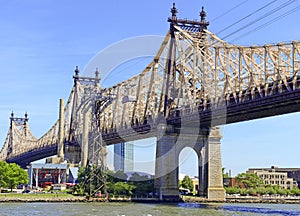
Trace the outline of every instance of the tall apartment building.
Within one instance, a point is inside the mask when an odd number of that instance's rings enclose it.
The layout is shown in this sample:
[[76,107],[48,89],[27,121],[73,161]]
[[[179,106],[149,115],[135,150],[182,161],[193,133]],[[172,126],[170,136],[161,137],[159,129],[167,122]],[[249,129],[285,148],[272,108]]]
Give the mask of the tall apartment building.
[[114,171],[116,171],[120,170],[124,172],[129,172],[134,170],[134,145],[132,142],[116,144],[114,144]]
[[285,189],[291,189],[295,187],[298,187],[297,181],[289,176],[287,171],[282,170],[278,170],[278,167],[274,166],[270,167],[272,168],[252,168],[247,171],[247,173],[253,173],[260,177],[264,182],[264,184],[273,185],[277,185]]

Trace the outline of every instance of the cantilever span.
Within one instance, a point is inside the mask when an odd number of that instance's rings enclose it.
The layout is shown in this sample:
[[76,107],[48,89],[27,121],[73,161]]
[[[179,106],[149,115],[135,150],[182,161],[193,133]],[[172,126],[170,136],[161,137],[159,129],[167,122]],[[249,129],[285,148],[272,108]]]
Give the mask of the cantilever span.
[[[174,23],[171,22],[171,29],[168,33],[153,61],[138,75],[132,78],[107,89],[107,93],[117,95],[116,100],[103,112],[98,112],[98,118],[103,136],[107,143],[117,143],[121,141],[120,132],[132,127],[143,132],[157,126],[150,124],[159,120],[162,115],[169,124],[180,125],[182,120],[188,118],[200,120],[200,127],[208,127],[293,112],[300,111],[299,99],[300,63],[300,41],[260,46],[241,46],[229,44],[204,28],[199,32],[199,27],[194,21],[190,23],[186,20],[175,19]],[[122,103],[124,98],[131,98],[131,103]],[[132,134],[125,139],[131,139]]]
[[[56,154],[59,140],[59,128],[63,128],[63,141],[66,151],[65,159],[72,163],[77,163],[81,160],[91,160],[91,156],[104,157],[105,153],[101,149],[107,145],[150,137],[159,137],[157,148],[157,175],[156,187],[163,199],[174,196],[178,193],[176,181],[176,172],[177,154],[187,143],[188,138],[195,137],[194,148],[199,156],[199,161],[205,161],[209,164],[199,164],[200,176],[203,185],[200,193],[211,198],[222,199],[223,190],[219,180],[213,180],[212,173],[216,173],[217,179],[219,179],[220,163],[220,135],[215,126],[298,111],[300,110],[300,41],[295,41],[288,43],[269,44],[262,46],[240,46],[227,43],[207,29],[209,22],[205,21],[206,14],[203,8],[200,14],[201,20],[197,21],[177,19],[177,10],[174,4],[171,10],[172,15],[168,20],[170,24],[170,28],[157,53],[152,62],[138,75],[109,88],[102,89],[99,83],[99,73],[97,69],[94,78],[80,77],[78,67],[75,71],[74,84],[63,112],[64,122],[57,121],[50,130],[38,139],[31,134],[28,124],[28,118],[20,119],[12,117],[6,140],[0,153],[0,159],[18,163],[25,166],[32,161]],[[208,162],[206,157],[216,152],[213,160]],[[181,132],[185,138],[179,139]],[[175,146],[176,151],[171,150]]]
[[[32,135],[28,123],[27,113],[25,118],[15,118],[12,113],[10,125],[5,142],[0,153],[0,160],[6,160],[10,162],[15,162],[19,164],[23,167],[26,167],[30,162],[51,156],[56,155],[59,141],[58,139],[59,127],[59,118],[54,124],[43,136],[38,139]],[[78,68],[76,67],[74,79],[74,86],[73,86],[65,106],[63,114],[65,119],[63,129],[64,139],[64,143],[66,151],[65,158],[69,163],[78,163],[80,159],[80,137],[82,133],[82,107],[80,107],[81,102],[88,99],[93,92],[99,92],[100,86],[99,84],[98,69],[95,73],[95,77],[80,77]],[[79,151],[74,155],[72,151]],[[68,153],[68,149],[70,149],[69,155]]]

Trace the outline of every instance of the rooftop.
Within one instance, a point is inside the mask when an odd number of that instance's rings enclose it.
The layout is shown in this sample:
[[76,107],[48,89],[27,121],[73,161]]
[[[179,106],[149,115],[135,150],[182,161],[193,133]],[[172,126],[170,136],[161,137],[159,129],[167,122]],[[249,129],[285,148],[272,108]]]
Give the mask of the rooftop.
[[55,164],[45,163],[47,164],[32,163],[30,166],[30,168],[35,169],[67,169],[67,164]]

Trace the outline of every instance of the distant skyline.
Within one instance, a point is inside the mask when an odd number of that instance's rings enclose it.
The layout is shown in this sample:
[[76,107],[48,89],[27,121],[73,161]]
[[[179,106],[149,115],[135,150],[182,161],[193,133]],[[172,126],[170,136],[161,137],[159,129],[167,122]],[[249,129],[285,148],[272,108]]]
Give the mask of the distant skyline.
[[[169,25],[166,20],[170,15],[173,0],[159,1],[160,0],[146,1],[131,0],[125,1],[98,1],[94,0],[86,1],[66,0],[55,2],[48,0],[39,1],[35,0],[12,0],[1,2],[0,15],[0,75],[2,81],[0,87],[0,148],[3,144],[9,127],[10,112],[14,111],[16,117],[23,117],[26,111],[29,115],[29,125],[34,135],[38,138],[49,130],[58,117],[59,98],[67,99],[73,84],[72,75],[77,64],[81,72],[97,53],[115,43],[129,38],[150,35],[164,37],[169,29]],[[246,1],[230,0],[226,1],[208,0],[199,1],[189,0],[177,0],[176,4],[179,18],[199,19],[199,13],[203,4],[207,13],[207,19],[210,23],[208,29],[222,38],[227,36],[226,41],[243,45],[266,44],[291,41],[300,39],[299,19],[300,21],[299,1],[269,0],[255,1]],[[231,168],[233,175],[244,171],[251,167],[268,167],[275,165],[282,167],[300,167],[300,160],[298,154],[300,149],[299,132],[300,115],[297,113],[222,126],[222,161],[227,173]],[[139,162],[138,171],[146,171],[142,168],[152,169],[142,162],[154,159],[153,148],[156,144],[149,140],[137,147],[139,154],[135,154],[135,159]],[[190,155],[180,167],[180,172],[192,175],[197,175],[196,155],[185,150],[186,154]],[[129,77],[140,72],[131,68],[123,69],[119,73],[116,67],[110,81]],[[144,58],[138,63],[147,65],[148,58]],[[160,47],[152,46],[155,51]],[[234,22],[238,24],[231,27]],[[241,19],[251,14],[248,18]],[[238,40],[233,39],[243,36]],[[109,86],[108,80],[105,84]]]

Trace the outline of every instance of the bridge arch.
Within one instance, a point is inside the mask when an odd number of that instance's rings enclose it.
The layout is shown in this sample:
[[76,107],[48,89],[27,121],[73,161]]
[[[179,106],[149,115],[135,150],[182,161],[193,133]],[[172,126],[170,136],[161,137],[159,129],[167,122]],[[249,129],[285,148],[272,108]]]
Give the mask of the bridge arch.
[[179,172],[180,170],[180,153],[186,149],[191,149],[192,151],[191,155],[192,154],[196,155],[196,164],[198,183],[198,187],[197,194],[200,196],[206,197],[207,195],[208,181],[208,162],[209,164],[208,150],[207,146],[209,141],[206,136],[204,135],[208,131],[204,132],[202,131],[204,134],[200,135],[196,143],[190,142],[188,137],[183,142],[179,142],[176,146],[176,152],[179,154],[175,156],[178,160],[178,164],[177,168]]
[[[193,182],[195,177],[196,178],[197,177],[198,179],[199,173],[199,165],[200,163],[199,158],[201,157],[201,153],[199,156],[199,151],[196,150],[196,149],[189,146],[186,146],[181,149],[178,155],[178,166],[179,180],[183,180],[181,179],[186,175],[193,178]],[[197,182],[194,183],[194,189],[197,193],[199,186],[199,180],[197,184]],[[187,171],[189,170],[193,172],[193,174],[192,176],[190,172]],[[187,166],[187,161],[189,165],[189,167],[187,167]]]
[[178,134],[170,133],[166,134],[157,141],[155,180],[155,187],[161,199],[168,200],[176,199],[179,194],[178,188],[179,168],[179,157],[180,153],[184,148],[188,147],[193,149],[197,156],[198,162],[198,180],[199,182],[198,195],[205,197],[212,200],[223,200],[225,195],[223,187],[222,174],[221,170],[222,166],[221,161],[221,153],[220,144],[221,136],[219,128],[212,128],[208,129],[200,129],[198,134],[185,133],[178,136]]

